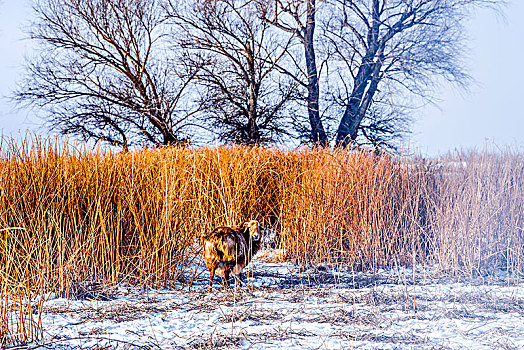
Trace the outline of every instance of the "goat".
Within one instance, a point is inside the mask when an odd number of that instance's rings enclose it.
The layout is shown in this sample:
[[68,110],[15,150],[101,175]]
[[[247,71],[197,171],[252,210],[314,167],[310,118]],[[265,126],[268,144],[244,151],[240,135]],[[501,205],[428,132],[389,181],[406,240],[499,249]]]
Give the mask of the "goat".
[[232,271],[237,284],[241,286],[241,276],[242,270],[251,260],[261,247],[262,232],[264,229],[257,220],[251,220],[242,224],[238,227],[219,227],[207,234],[203,236],[204,250],[204,260],[210,273],[209,285],[207,291],[211,290],[215,273],[224,278],[225,288],[230,288],[229,278]]

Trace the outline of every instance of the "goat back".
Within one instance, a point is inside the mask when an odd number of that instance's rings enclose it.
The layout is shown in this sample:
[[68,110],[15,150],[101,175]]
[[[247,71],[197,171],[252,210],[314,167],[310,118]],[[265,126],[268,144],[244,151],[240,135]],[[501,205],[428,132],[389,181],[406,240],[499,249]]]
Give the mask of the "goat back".
[[203,237],[205,253],[204,251],[204,259],[207,261],[216,259],[222,262],[238,262],[245,259],[248,247],[244,236],[237,230],[227,227],[218,227]]

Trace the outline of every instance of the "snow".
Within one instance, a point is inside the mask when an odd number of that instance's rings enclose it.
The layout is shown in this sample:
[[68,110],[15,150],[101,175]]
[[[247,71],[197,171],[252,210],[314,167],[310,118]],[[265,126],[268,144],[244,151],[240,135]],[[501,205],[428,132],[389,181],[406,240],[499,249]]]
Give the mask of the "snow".
[[212,349],[417,349],[461,349],[524,348],[524,291],[522,284],[503,274],[499,277],[459,280],[441,276],[428,266],[415,269],[381,269],[374,274],[339,270],[333,271],[325,266],[301,272],[288,263],[268,262],[267,253],[257,257],[249,266],[246,286],[237,289],[223,290],[215,279],[215,291],[206,294],[208,274],[202,272],[190,290],[146,290],[122,285],[112,293],[110,300],[71,300],[56,298],[45,301],[42,317],[44,336],[37,344],[45,344],[47,349],[100,348]]

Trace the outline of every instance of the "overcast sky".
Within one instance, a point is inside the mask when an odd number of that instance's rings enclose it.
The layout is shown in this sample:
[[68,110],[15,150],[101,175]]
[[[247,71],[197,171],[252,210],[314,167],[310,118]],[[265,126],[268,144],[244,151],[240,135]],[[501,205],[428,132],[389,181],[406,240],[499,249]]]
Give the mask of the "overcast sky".
[[[524,0],[511,0],[503,18],[485,10],[479,11],[467,27],[471,42],[467,45],[471,48],[468,67],[476,82],[468,94],[447,85],[437,94],[439,98],[438,106],[426,106],[417,112],[413,133],[409,140],[410,148],[420,150],[422,154],[435,155],[459,148],[482,148],[485,144],[501,146],[515,146],[524,149],[524,108],[519,104],[524,102],[524,31]],[[28,111],[16,111],[5,97],[13,90],[23,71],[22,66],[24,55],[30,53],[30,42],[24,39],[23,29],[31,19],[30,1],[22,0],[0,0],[0,135],[21,135],[27,130],[38,130],[41,122]]]

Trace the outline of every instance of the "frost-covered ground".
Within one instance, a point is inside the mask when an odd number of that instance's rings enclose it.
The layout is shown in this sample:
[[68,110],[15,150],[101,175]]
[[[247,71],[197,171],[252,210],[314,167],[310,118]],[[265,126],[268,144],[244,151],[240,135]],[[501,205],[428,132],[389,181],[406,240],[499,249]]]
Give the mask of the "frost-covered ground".
[[98,294],[110,298],[106,301],[85,299],[79,300],[54,299],[45,303],[43,317],[44,339],[38,343],[49,349],[63,348],[74,349],[114,348],[191,349],[349,349],[353,348],[372,349],[524,349],[524,288],[506,275],[496,278],[461,281],[438,277],[427,268],[414,271],[405,269],[380,271],[374,274],[331,271],[323,267],[303,272],[295,271],[289,264],[265,262],[264,254],[251,264],[247,286],[236,290],[217,289],[212,293],[205,292],[208,275],[205,271],[196,280],[190,291],[158,290],[144,290],[122,287],[108,294]]

